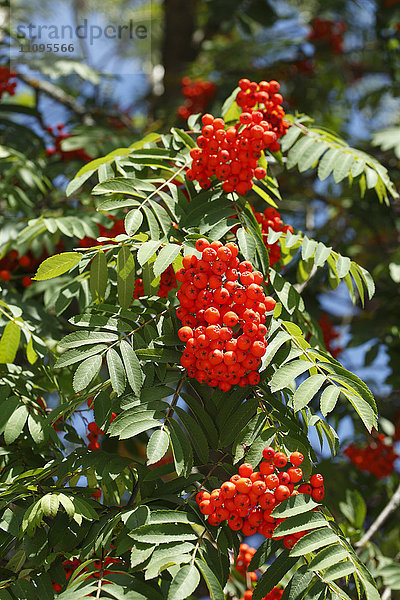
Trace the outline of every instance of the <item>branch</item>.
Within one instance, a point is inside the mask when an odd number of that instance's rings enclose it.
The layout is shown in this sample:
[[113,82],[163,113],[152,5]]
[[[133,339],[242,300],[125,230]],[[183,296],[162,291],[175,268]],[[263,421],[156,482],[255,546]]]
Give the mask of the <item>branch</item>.
[[315,275],[317,271],[317,268],[314,264],[307,280],[300,284],[294,284],[294,288],[300,295],[303,291],[308,285],[311,280]]
[[386,506],[379,515],[364,535],[356,544],[356,546],[358,553],[363,549],[365,545],[373,536],[379,529],[390,515],[400,504],[400,483],[395,492],[390,500]]
[[[202,482],[201,485],[202,487],[207,482],[217,467],[221,465],[223,460],[228,456],[228,453],[226,453],[213,465],[212,466]],[[185,500],[185,502],[187,502],[198,493],[198,488],[196,488]]]
[[391,589],[389,586],[385,588],[381,596],[381,600],[390,600],[391,598]]
[[100,569],[98,583],[96,593],[96,597],[95,595],[96,600],[99,600],[100,598],[101,591],[104,574],[104,548],[102,548],[101,553],[101,567]]
[[17,76],[22,81],[31,87],[37,92],[41,92],[64,105],[80,117],[85,125],[94,125],[94,121],[91,115],[86,110],[86,109],[76,102],[75,98],[71,96],[55,85],[47,81],[34,78],[32,78],[28,75],[18,72]]
[[186,373],[185,373],[180,380],[176,389],[176,391],[169,407],[163,423],[161,428],[163,431],[168,420],[171,416],[174,411],[175,406],[179,398],[180,391],[185,381],[186,377]]

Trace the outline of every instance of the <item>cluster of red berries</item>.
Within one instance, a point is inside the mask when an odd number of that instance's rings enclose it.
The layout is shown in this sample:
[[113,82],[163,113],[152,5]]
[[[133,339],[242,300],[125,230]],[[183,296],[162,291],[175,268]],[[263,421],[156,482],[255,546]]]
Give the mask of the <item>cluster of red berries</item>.
[[392,443],[388,442],[384,434],[378,434],[375,439],[363,447],[357,447],[352,442],[343,452],[359,470],[369,472],[379,479],[386,477],[391,474],[394,469],[394,463],[398,456],[394,450]]
[[[265,596],[260,600],[280,600],[283,595],[284,591],[283,589],[276,586]],[[247,590],[244,592],[244,596],[239,600],[252,600],[253,594],[253,590]]]
[[281,256],[281,249],[279,240],[272,244],[267,244],[269,229],[277,232],[280,231],[293,233],[293,227],[289,225],[284,225],[278,211],[272,207],[267,207],[263,213],[256,212],[252,206],[252,208],[257,221],[260,225],[262,231],[262,235],[265,245],[268,250],[270,266],[272,266],[280,260]]
[[[101,224],[97,223],[97,225],[99,232],[99,237],[104,237],[113,238],[121,234],[125,233],[124,223],[123,219],[115,219],[111,214],[106,216],[113,221],[113,225],[110,229]],[[86,236],[79,241],[79,246],[82,248],[88,248],[94,246],[107,244],[107,241],[99,242],[94,238]]]
[[[115,571],[110,570],[103,568],[106,566],[117,563],[122,563],[121,559],[110,557],[105,557],[103,563],[100,561],[95,561],[94,565],[96,569],[96,571],[90,574],[86,579],[97,579],[100,577],[100,573],[102,573],[102,576],[115,573]],[[67,581],[75,570],[82,564],[81,560],[77,558],[73,558],[62,562],[62,565],[65,573],[65,577]],[[52,583],[53,589],[57,593],[61,591],[64,586],[58,583],[53,581]],[[87,571],[89,567],[84,567],[82,571]],[[101,583],[104,585],[108,583],[106,580]]]
[[201,134],[197,139],[197,147],[190,149],[190,155],[193,160],[191,168],[187,170],[186,176],[189,181],[197,180],[203,189],[208,189],[211,184],[211,178],[214,176],[223,183],[223,189],[227,193],[236,191],[239,195],[245,195],[252,189],[252,178],[263,179],[266,175],[266,169],[257,166],[263,150],[274,145],[277,139],[268,122],[263,120],[261,111],[241,113],[240,123],[225,130],[225,121],[221,118],[215,118],[209,114],[203,115],[202,120],[203,125]]
[[0,66],[0,101],[4,93],[7,93],[12,96],[15,94],[15,89],[17,85],[16,76],[16,72],[4,66]]
[[[23,273],[33,273],[39,264],[49,256],[47,252],[44,248],[42,253],[39,257],[35,257],[31,251],[26,252],[24,255],[20,256],[18,250],[12,250],[0,260],[0,280],[7,282],[11,280],[13,275],[16,275],[16,279],[20,280],[23,287],[29,287],[32,283],[32,278],[28,275],[23,275]],[[57,250],[62,250],[64,246],[63,242],[61,240],[56,247]]]
[[186,346],[180,364],[187,369],[189,376],[212,387],[218,386],[224,392],[229,391],[233,385],[238,384],[242,387],[258,384],[260,379],[258,369],[261,364],[261,359],[266,351],[266,339],[267,330],[265,313],[274,310],[276,302],[273,298],[265,296],[262,286],[264,279],[261,272],[253,270],[252,264],[248,261],[239,262],[237,245],[231,242],[225,245],[218,241],[210,243],[202,238],[196,241],[195,247],[201,254],[201,259],[194,255],[188,255],[183,258],[183,268],[176,273],[176,278],[182,284],[177,294],[180,304],[176,313],[183,325],[178,332],[180,340],[185,342]]
[[[104,433],[97,425],[94,421],[88,423],[88,432],[87,437],[89,442],[88,447],[91,450],[100,450],[100,445],[98,441],[99,436],[104,435]],[[93,398],[89,398],[87,402],[88,408],[92,408],[93,402]],[[110,424],[117,416],[115,412],[111,412]]]
[[215,118],[209,114],[203,115],[202,120],[203,125],[201,134],[197,139],[197,147],[190,150],[193,162],[186,175],[189,180],[197,180],[203,189],[209,189],[213,175],[223,183],[223,188],[226,193],[235,192],[243,196],[251,190],[253,177],[260,179],[265,178],[266,170],[258,166],[258,162],[264,150],[269,149],[272,153],[280,150],[278,139],[288,131],[289,123],[284,120],[285,113],[281,105],[283,99],[279,91],[281,85],[276,81],[251,82],[247,79],[240,79],[239,84],[240,89],[235,100],[243,111],[237,124],[225,130],[225,121],[221,118]]
[[86,162],[93,160],[93,157],[89,156],[83,148],[67,151],[62,150],[61,145],[63,140],[69,138],[72,134],[65,132],[65,124],[60,124],[55,127],[47,127],[45,130],[53,136],[53,146],[46,148],[46,155],[51,156],[58,154],[63,161],[67,161],[77,159]]
[[309,34],[308,39],[321,41],[330,46],[333,52],[339,54],[343,53],[343,35],[347,29],[346,23],[342,21],[334,21],[317,17],[313,19],[311,24],[312,28],[311,32]]
[[[171,264],[161,275],[159,288],[157,294],[160,297],[167,297],[170,290],[178,287],[175,273],[174,269]],[[139,278],[135,280],[134,296],[132,296],[136,299],[144,296],[143,279]]]
[[327,314],[323,313],[319,319],[318,322],[322,332],[325,346],[326,348],[332,355],[335,359],[344,349],[341,347],[336,346],[331,344],[340,337],[340,333],[332,324]]
[[283,98],[280,92],[280,85],[278,81],[273,80],[269,81],[253,82],[247,79],[240,79],[239,84],[240,90],[236,97],[236,103],[245,113],[262,112],[262,122],[267,122],[269,125],[269,130],[275,134],[275,139],[272,143],[268,143],[267,146],[271,152],[276,152],[280,150],[279,138],[285,135],[290,125],[289,122],[284,119],[285,113],[282,106]]
[[215,95],[216,87],[212,82],[206,81],[199,79],[193,80],[188,77],[184,77],[181,82],[182,84],[182,94],[185,98],[185,102],[178,108],[177,113],[180,118],[187,120],[192,114],[203,113],[211,99]]
[[[249,546],[245,543],[241,543],[239,548],[239,552],[235,564],[235,570],[241,574],[241,575],[246,576],[248,569],[250,563],[253,557],[256,552],[256,549]],[[247,573],[250,577],[251,581],[257,581],[258,577],[256,571]]]
[[210,493],[206,491],[197,492],[196,500],[202,513],[208,516],[208,523],[213,526],[219,526],[223,521],[227,521],[230,528],[235,531],[241,530],[244,535],[248,536],[259,533],[267,538],[282,539],[285,546],[290,549],[307,531],[284,536],[275,536],[274,531],[278,524],[285,520],[276,518],[271,515],[276,505],[293,495],[301,494],[309,494],[317,502],[321,501],[324,496],[323,476],[319,474],[313,474],[308,482],[300,483],[303,478],[303,472],[299,466],[303,461],[304,457],[300,452],[294,452],[290,455],[289,460],[292,466],[284,470],[288,462],[288,457],[282,452],[276,452],[271,446],[263,449],[263,460],[256,471],[247,463],[240,465],[239,472]]
[[99,450],[100,448],[100,444],[98,441],[99,436],[104,435],[104,431],[100,429],[94,421],[89,423],[88,424],[88,430],[87,437],[89,442],[88,447],[91,450]]
[[[241,543],[239,549],[239,553],[235,565],[235,570],[239,572],[243,577],[249,576],[252,582],[256,582],[258,578],[257,572],[247,572],[250,563],[257,549],[248,546],[246,543]],[[261,600],[280,600],[284,591],[281,587],[275,587]],[[239,600],[251,600],[253,595],[253,589],[249,589],[245,591],[243,597]]]

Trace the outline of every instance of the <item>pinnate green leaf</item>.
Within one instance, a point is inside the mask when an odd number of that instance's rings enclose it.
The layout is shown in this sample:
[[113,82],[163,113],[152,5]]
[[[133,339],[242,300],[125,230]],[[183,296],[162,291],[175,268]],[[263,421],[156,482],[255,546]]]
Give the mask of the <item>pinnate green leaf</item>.
[[147,445],[147,464],[153,464],[159,461],[166,453],[168,449],[170,441],[168,433],[163,429],[159,429],[153,432]]
[[336,564],[349,556],[347,549],[340,545],[336,543],[333,544],[319,551],[317,555],[312,559],[308,566],[309,569],[315,571],[327,568],[332,566]]
[[321,527],[328,527],[328,522],[322,513],[317,511],[318,512],[305,513],[299,514],[288,518],[277,526],[275,533],[277,536],[290,534],[311,529],[315,529]]
[[283,577],[296,563],[299,559],[296,557],[289,557],[289,551],[285,549],[272,563],[266,570],[257,584],[253,593],[253,600],[261,600],[280,582]]
[[340,394],[340,388],[334,385],[330,385],[324,389],[321,395],[320,402],[320,406],[321,412],[324,417],[333,410],[336,404]]
[[27,419],[29,414],[28,410],[26,405],[21,405],[12,413],[8,421],[4,430],[4,440],[6,445],[13,443],[19,436],[22,432]]
[[291,400],[291,404],[295,412],[296,412],[307,406],[312,399],[326,381],[325,375],[320,374],[316,374],[308,378],[303,382],[300,385],[296,390]]
[[144,378],[143,372],[142,372],[139,360],[137,356],[130,343],[123,339],[120,344],[120,349],[128,380],[129,384],[136,395],[139,396],[143,384]]
[[91,264],[89,284],[92,297],[96,302],[100,302],[104,300],[107,285],[108,273],[107,262],[106,257],[103,251],[99,251],[95,256]]
[[102,364],[102,357],[98,354],[84,360],[78,367],[74,375],[73,382],[73,387],[75,392],[78,392],[86,388],[90,383],[98,374],[101,368]]
[[9,321],[6,325],[0,340],[0,364],[8,364],[14,362],[19,345],[21,335],[21,331],[19,326],[13,321]]
[[36,274],[33,278],[38,281],[46,280],[57,277],[69,271],[79,263],[83,255],[78,252],[65,252],[50,257],[46,259],[40,264]]
[[299,514],[310,511],[319,506],[312,498],[312,497],[306,494],[297,494],[299,495],[292,496],[277,505],[273,510],[272,515],[276,518],[287,518]]
[[279,368],[273,375],[269,384],[272,392],[278,391],[292,384],[294,379],[306,371],[315,366],[311,361],[303,360],[293,361]]
[[133,299],[133,295],[135,286],[135,264],[134,259],[129,247],[125,246],[122,246],[117,255],[117,281],[118,299],[120,306],[124,309],[128,309]]
[[167,523],[163,524],[146,524],[132,531],[130,535],[134,539],[140,542],[147,543],[156,544],[180,541],[188,541],[197,539],[197,536],[189,526],[183,524],[178,527],[175,523]]
[[110,348],[107,352],[106,356],[107,364],[110,376],[112,387],[118,396],[122,395],[125,389],[126,383],[126,379],[125,370],[121,359],[119,355],[114,348]]
[[200,573],[194,564],[190,565],[186,565],[182,566],[173,579],[170,586],[168,596],[168,600],[183,600],[191,595],[196,589],[200,581]]
[[309,553],[333,543],[338,543],[339,539],[336,533],[332,529],[326,528],[322,528],[310,532],[298,540],[290,553],[291,556],[301,556]]
[[180,246],[176,244],[166,244],[161,250],[158,255],[154,263],[153,267],[154,275],[157,277],[161,275],[173,262],[180,252]]
[[202,574],[206,584],[209,591],[210,596],[211,600],[225,600],[225,596],[222,587],[215,574],[207,564],[206,562],[196,557],[195,562]]

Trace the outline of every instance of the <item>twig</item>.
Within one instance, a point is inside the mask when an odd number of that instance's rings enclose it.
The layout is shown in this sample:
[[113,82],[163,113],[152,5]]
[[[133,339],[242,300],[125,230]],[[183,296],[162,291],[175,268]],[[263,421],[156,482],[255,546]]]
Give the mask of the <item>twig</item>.
[[76,101],[74,97],[68,94],[61,89],[50,82],[33,78],[23,73],[18,72],[18,78],[25,83],[34,89],[36,92],[39,91],[59,102],[71,110],[80,117],[85,125],[94,125],[94,120],[88,111],[78,103]]
[[391,591],[392,591],[390,587],[388,585],[384,590],[381,596],[381,600],[390,600],[391,598]]
[[315,275],[317,271],[317,268],[314,264],[307,280],[300,284],[294,284],[294,288],[300,295],[306,287],[307,287],[311,280]]
[[[215,469],[221,465],[223,460],[228,456],[228,453],[225,453],[211,468],[204,479],[201,484],[202,486],[208,481]],[[188,496],[185,500],[185,502],[188,502],[191,498],[197,494],[198,490],[197,487],[194,492]]]
[[99,574],[99,578],[97,587],[96,596],[95,595],[96,600],[99,600],[101,592],[103,576],[104,576],[104,548],[102,548],[101,555],[101,566]]
[[168,420],[172,414],[174,410],[176,404],[179,398],[180,391],[183,385],[186,378],[186,373],[185,373],[180,380],[177,387],[172,401],[169,407],[163,423],[161,429],[165,429],[165,426]]
[[388,503],[375,520],[361,539],[356,543],[357,553],[361,552],[365,545],[373,536],[379,529],[390,515],[400,504],[400,483],[392,497]]

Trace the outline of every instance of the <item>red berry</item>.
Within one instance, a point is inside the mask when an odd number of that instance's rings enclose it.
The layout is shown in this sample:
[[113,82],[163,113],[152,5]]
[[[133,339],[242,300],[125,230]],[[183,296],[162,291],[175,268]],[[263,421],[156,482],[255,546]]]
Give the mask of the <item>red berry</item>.
[[241,477],[248,478],[252,475],[253,471],[253,470],[252,466],[248,463],[243,463],[243,464],[239,466],[239,475],[240,473]]
[[199,507],[202,514],[206,515],[210,515],[214,512],[214,508],[212,505],[211,501],[207,499],[201,501]]
[[204,114],[202,117],[202,121],[203,125],[212,125],[214,120],[214,117],[210,114]]
[[238,324],[239,319],[238,315],[234,312],[230,311],[224,314],[223,320],[224,324],[229,327],[233,327]]
[[210,324],[216,324],[220,319],[220,313],[217,308],[210,307],[205,311],[204,316],[205,320]]
[[263,451],[263,457],[266,459],[272,459],[275,455],[275,450],[271,447],[265,447]]
[[316,502],[321,501],[324,497],[324,486],[319,486],[321,487],[315,487],[312,492],[312,497]]
[[275,497],[278,502],[281,502],[286,499],[290,496],[290,490],[287,486],[283,485],[281,485],[276,488],[274,493]]
[[32,277],[26,276],[22,278],[21,282],[24,288],[25,287],[29,287],[31,286],[33,282],[31,278]]
[[242,494],[246,494],[251,491],[252,487],[252,483],[250,479],[246,477],[239,477],[239,478],[236,483],[236,487],[238,492]]
[[290,481],[294,484],[298,483],[302,478],[303,474],[302,470],[300,468],[296,467],[290,467],[287,472],[290,477]]
[[282,452],[277,452],[274,457],[274,463],[277,467],[281,468],[285,466],[287,463],[287,459],[286,455]]
[[196,250],[200,251],[198,252],[202,252],[207,248],[208,248],[210,244],[209,243],[205,238],[201,238],[196,241],[195,246]]
[[0,279],[7,282],[8,280],[9,282],[11,278],[11,274],[10,271],[6,270],[2,270],[0,273]]
[[237,491],[236,484],[230,481],[227,481],[222,484],[220,489],[222,493],[225,498],[233,498]]
[[290,461],[294,466],[298,466],[303,463],[304,458],[303,454],[302,454],[299,452],[293,452],[290,456]]
[[324,481],[324,479],[322,475],[320,474],[315,474],[311,476],[310,480],[310,484],[314,487],[319,487],[323,485]]
[[262,167],[258,167],[254,170],[254,174],[257,179],[264,179],[266,176],[266,170]]

